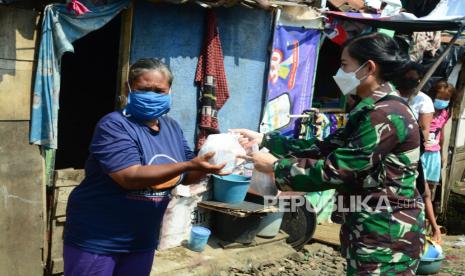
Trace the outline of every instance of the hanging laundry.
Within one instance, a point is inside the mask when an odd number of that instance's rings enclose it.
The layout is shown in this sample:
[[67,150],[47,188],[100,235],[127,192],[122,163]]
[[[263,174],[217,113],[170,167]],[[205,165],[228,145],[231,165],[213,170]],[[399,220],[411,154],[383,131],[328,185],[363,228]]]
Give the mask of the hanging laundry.
[[69,12],[73,11],[75,15],[81,15],[90,12],[90,10],[85,6],[83,4],[76,0],[72,0],[67,4],[67,8]]
[[315,112],[306,110],[301,114],[304,116],[296,120],[297,127],[298,126],[294,134],[294,138],[301,139],[305,139],[307,140],[313,137],[313,130],[312,128],[314,119],[313,117],[314,113]]
[[434,56],[441,45],[441,31],[434,32],[417,32],[413,34],[412,38],[413,40],[412,45],[413,45],[409,52],[410,58],[413,61],[421,63],[423,60],[424,55],[427,51],[431,56]]
[[335,114],[329,114],[328,116],[330,123],[330,133],[332,133],[336,131],[338,127],[337,115]]
[[316,138],[320,140],[324,139],[346,125],[348,116],[346,113],[327,114],[323,113],[316,113],[312,111],[306,111],[302,114],[304,117],[299,119],[299,128],[296,132],[294,137],[300,139],[307,139]]
[[324,31],[326,36],[333,42],[339,45],[343,45],[348,39],[348,35],[344,28],[343,28],[342,24],[339,23],[339,20],[334,17],[328,17],[325,22],[325,29]]
[[314,134],[317,139],[322,140],[327,137],[330,133],[330,121],[327,115],[322,113],[316,113],[315,116],[315,123],[314,121],[315,127],[315,132]]
[[333,42],[337,44],[342,46],[345,42],[356,36],[367,33],[371,33],[373,30],[373,28],[365,24],[353,21],[346,20],[342,20],[333,16],[329,16],[325,20],[325,28],[324,32],[327,37]]
[[196,71],[195,82],[200,89],[201,93],[200,104],[200,116],[198,134],[197,149],[200,149],[209,134],[219,133],[218,116],[218,112],[223,106],[229,97],[229,94],[224,66],[223,55],[218,29],[216,15],[212,9],[207,9],[207,27],[205,35],[203,48],[199,57]]

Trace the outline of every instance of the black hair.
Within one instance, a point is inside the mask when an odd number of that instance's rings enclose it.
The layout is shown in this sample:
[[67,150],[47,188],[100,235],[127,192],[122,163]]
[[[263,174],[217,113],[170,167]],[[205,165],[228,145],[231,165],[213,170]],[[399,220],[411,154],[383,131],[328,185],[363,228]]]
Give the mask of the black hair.
[[[412,88],[413,90],[419,84],[420,80],[424,76],[425,72],[425,67],[422,65],[418,63],[413,61],[409,61],[405,66],[403,70],[403,74],[399,77],[391,82],[396,86],[396,88],[403,91],[408,91],[413,92]],[[409,77],[405,74],[411,71],[415,71],[418,75],[420,79],[413,79]]]
[[416,71],[420,77],[421,78],[425,75],[426,71],[424,66],[423,65],[416,62],[410,61],[406,66],[404,70],[404,72],[412,71]]
[[379,67],[379,77],[385,81],[394,81],[402,76],[405,71],[406,66],[409,64],[409,60],[402,56],[399,46],[395,40],[385,34],[379,33],[371,33],[354,37],[346,43],[344,47],[346,48],[350,56],[355,59],[361,64],[363,64],[369,60],[374,61]]
[[156,58],[141,58],[131,65],[129,71],[128,78],[128,82],[132,85],[137,78],[148,71],[155,70],[160,72],[165,75],[170,86],[172,85],[173,80],[173,76],[171,71],[167,65],[160,60]]

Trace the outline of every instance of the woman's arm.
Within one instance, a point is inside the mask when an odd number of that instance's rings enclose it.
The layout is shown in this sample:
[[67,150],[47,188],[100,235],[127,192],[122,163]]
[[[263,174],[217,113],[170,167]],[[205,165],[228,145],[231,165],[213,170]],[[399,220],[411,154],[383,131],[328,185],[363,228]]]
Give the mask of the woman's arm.
[[122,187],[129,190],[136,190],[151,187],[155,189],[163,189],[170,188],[178,184],[179,177],[182,173],[195,171],[203,174],[207,173],[220,174],[221,169],[226,165],[212,165],[207,161],[215,154],[211,152],[201,156],[197,157],[191,160],[191,161],[159,165],[148,165],[144,166],[136,165],[108,174],[112,179]]
[[433,118],[434,113],[422,113],[420,114],[419,115],[419,120],[418,120],[421,131],[423,135],[424,141],[428,141],[429,137],[430,127],[431,122]]

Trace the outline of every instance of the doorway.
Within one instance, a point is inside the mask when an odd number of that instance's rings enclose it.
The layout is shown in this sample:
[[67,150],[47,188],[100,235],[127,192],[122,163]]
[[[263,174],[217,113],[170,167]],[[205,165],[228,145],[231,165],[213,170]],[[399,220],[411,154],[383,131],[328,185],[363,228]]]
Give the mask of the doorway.
[[60,107],[58,115],[58,148],[55,154],[55,169],[52,183],[47,192],[48,248],[46,254],[47,262],[45,275],[57,275],[63,273],[63,232],[66,219],[66,206],[69,194],[85,177],[84,168],[88,155],[88,149],[96,124],[101,118],[115,109],[115,101],[117,93],[118,67],[121,23],[121,15],[119,15],[99,30],[92,32],[73,43],[75,52],[65,54],[62,59],[61,70],[61,80]]
[[115,107],[115,100],[116,96],[121,20],[121,14],[103,27],[74,42],[75,53],[67,53],[62,57],[61,72],[60,106],[58,120],[58,149],[56,153],[55,170],[68,168],[83,169],[88,155],[88,147],[91,140],[96,123],[105,115],[113,111]]

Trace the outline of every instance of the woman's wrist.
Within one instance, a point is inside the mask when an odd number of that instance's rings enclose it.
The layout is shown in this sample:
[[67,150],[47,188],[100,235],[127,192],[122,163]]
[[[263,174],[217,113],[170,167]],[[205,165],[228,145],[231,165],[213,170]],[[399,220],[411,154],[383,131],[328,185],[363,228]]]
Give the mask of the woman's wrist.
[[189,161],[177,163],[180,164],[182,166],[182,170],[185,172],[193,171],[197,169],[196,163],[194,162],[192,161],[194,160],[189,160]]

